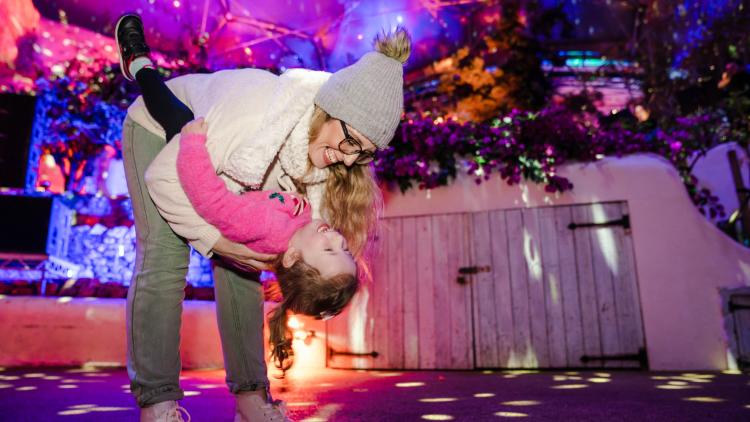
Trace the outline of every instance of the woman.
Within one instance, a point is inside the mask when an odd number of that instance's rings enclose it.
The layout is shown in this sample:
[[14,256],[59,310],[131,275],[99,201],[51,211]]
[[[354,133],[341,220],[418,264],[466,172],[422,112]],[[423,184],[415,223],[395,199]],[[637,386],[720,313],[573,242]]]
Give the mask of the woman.
[[[376,51],[365,54],[358,62],[333,74],[295,68],[280,76],[256,69],[228,70],[206,75],[186,75],[167,82],[171,90],[198,116],[204,116],[209,123],[207,148],[217,173],[235,193],[247,188],[280,189],[281,185],[294,185],[307,197],[315,214],[323,216],[346,237],[352,251],[361,253],[375,222],[380,196],[368,163],[376,149],[386,148],[398,125],[403,105],[403,64],[411,51],[408,34],[400,28],[393,34],[376,39]],[[214,261],[216,304],[228,386],[237,399],[237,420],[276,420],[283,417],[278,407],[270,406],[263,340],[263,297],[256,270],[266,269],[273,256],[256,253],[243,245],[229,241],[197,215],[180,186],[176,168],[179,137],[167,144],[167,133],[151,119],[140,97],[130,108],[124,124],[123,149],[128,184],[136,220],[137,252],[135,273],[129,290],[127,307],[128,369],[132,390],[141,408],[141,420],[179,420],[177,401],[184,395],[179,386],[179,336],[184,284],[190,255],[186,241],[205,257],[219,255],[224,261]],[[140,68],[150,66],[141,20],[133,14],[121,17],[116,29],[125,76],[132,80]]]

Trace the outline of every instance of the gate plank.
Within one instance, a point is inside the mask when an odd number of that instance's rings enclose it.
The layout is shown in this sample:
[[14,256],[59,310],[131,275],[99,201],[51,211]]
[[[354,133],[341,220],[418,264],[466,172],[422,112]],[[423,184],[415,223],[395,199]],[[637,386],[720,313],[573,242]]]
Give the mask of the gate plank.
[[[446,290],[449,294],[448,304],[451,316],[450,321],[451,334],[450,339],[451,353],[450,369],[470,369],[474,367],[473,360],[473,351],[470,298],[471,284],[461,285],[456,282],[459,267],[477,264],[469,262],[468,231],[467,215],[463,214],[452,214],[439,216],[440,224],[447,227],[448,241],[447,253]],[[472,275],[469,280],[473,284]]]
[[388,299],[390,276],[388,271],[391,245],[390,238],[393,234],[393,223],[395,219],[389,218],[382,221],[380,229],[380,245],[379,258],[375,267],[375,279],[372,286],[373,318],[373,348],[379,355],[373,362],[374,367],[380,369],[385,369],[390,368],[389,363],[389,359],[390,353],[388,345],[388,340],[390,336],[389,328],[388,307]]
[[[613,284],[613,273],[618,270],[620,264],[617,260],[616,246],[614,236],[614,227],[599,227],[590,229],[585,229],[588,233],[591,241],[594,276],[599,314],[599,331],[601,336],[602,354],[609,356],[621,353],[616,314],[617,314]],[[600,223],[620,219],[619,207],[613,209],[610,204],[590,204],[591,222]],[[622,361],[604,361],[602,367],[622,367]]]
[[505,211],[492,211],[489,215],[490,219],[492,259],[492,280],[494,288],[494,302],[495,320],[497,321],[496,332],[497,341],[496,345],[497,355],[496,367],[510,367],[511,355],[514,348],[514,332],[513,307],[511,283],[511,272],[509,259],[509,235]]
[[[583,334],[584,353],[589,356],[598,356],[602,355],[601,338],[599,330],[599,310],[597,300],[596,286],[593,265],[592,248],[588,229],[576,229],[574,232],[576,259],[577,264]],[[591,222],[590,205],[579,205],[572,208],[574,222],[579,223]],[[600,362],[590,362],[582,366],[594,367],[601,366]]]
[[565,322],[563,310],[563,297],[560,283],[561,279],[555,214],[557,210],[555,207],[544,207],[539,210],[540,239],[545,293],[545,301],[549,356],[549,367],[560,368],[567,366],[567,358],[565,336]]
[[403,264],[403,257],[402,242],[403,238],[402,225],[403,219],[399,218],[395,218],[392,222],[392,232],[388,239],[389,244],[388,285],[387,297],[388,309],[388,368],[403,368],[404,360],[404,340],[403,328],[404,315],[403,274],[402,270]]
[[[613,279],[615,287],[615,296],[617,305],[617,315],[620,338],[620,342],[622,353],[637,353],[644,345],[644,339],[640,306],[640,298],[638,286],[636,269],[631,238],[625,231],[620,229],[615,231],[615,238],[617,245],[618,261],[622,263],[619,270]],[[627,202],[618,203],[620,215],[628,215]],[[637,367],[639,363],[627,363],[626,367]]]
[[403,277],[403,299],[404,315],[403,319],[404,369],[419,369],[419,351],[418,296],[419,287],[417,271],[417,249],[421,246],[417,242],[417,230],[415,217],[405,217],[402,223],[402,243],[401,247],[403,258],[402,273]]
[[444,215],[432,215],[432,238],[434,274],[433,272],[434,288],[435,337],[436,359],[435,363],[437,368],[451,368],[452,350],[451,339],[452,335],[451,322],[453,317],[451,303],[455,298],[449,293],[450,283],[454,283],[457,269],[451,267],[450,256],[458,246],[450,243],[450,224]]
[[433,256],[432,220],[430,216],[416,218],[417,236],[417,242],[419,246],[416,250],[417,260],[417,270],[419,287],[418,304],[419,349],[420,369],[434,369],[436,365],[436,347],[435,332],[436,328],[434,291],[435,287]]
[[578,367],[582,366],[580,359],[584,354],[584,344],[580,297],[574,233],[568,226],[573,220],[572,207],[566,206],[555,209],[555,227],[557,235],[557,242],[560,270],[560,281],[564,319],[567,362],[567,367]]
[[495,302],[495,291],[499,283],[495,276],[496,267],[493,261],[493,250],[490,241],[490,237],[498,232],[499,228],[490,225],[489,212],[478,212],[471,215],[472,223],[473,253],[475,265],[491,265],[491,272],[481,273],[474,276],[471,287],[473,289],[474,305],[473,320],[474,326],[477,367],[493,367],[500,366],[498,351],[499,346],[498,331],[499,324],[497,320],[496,307],[500,305]]
[[547,335],[547,330],[543,267],[541,253],[539,221],[539,208],[527,208],[522,210],[525,231],[524,248],[524,254],[527,267],[529,298],[529,316],[531,324],[531,335],[533,351],[536,356],[537,362],[536,367],[549,367],[549,349]]
[[509,250],[514,328],[514,345],[508,366],[512,368],[537,368],[537,360],[532,347],[528,276],[528,269],[524,255],[524,231],[523,218],[520,210],[509,210],[506,215],[509,241]]

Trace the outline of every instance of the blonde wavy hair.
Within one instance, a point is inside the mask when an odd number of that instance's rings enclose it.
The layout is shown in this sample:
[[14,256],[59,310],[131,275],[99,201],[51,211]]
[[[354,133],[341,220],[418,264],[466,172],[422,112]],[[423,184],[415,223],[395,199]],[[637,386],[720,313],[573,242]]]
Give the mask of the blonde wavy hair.
[[[375,236],[377,221],[381,214],[383,205],[381,192],[373,169],[371,165],[354,165],[348,168],[343,162],[326,167],[329,171],[323,198],[323,208],[321,214],[325,216],[329,224],[340,232],[346,239],[350,250],[355,256],[360,257],[366,252],[368,240]],[[311,121],[309,133],[309,139],[313,140],[317,138],[324,123],[333,118],[321,108],[316,105]],[[312,162],[307,165],[312,166]]]
[[[367,255],[369,242],[376,235],[377,221],[382,213],[383,206],[382,197],[372,165],[354,165],[347,168],[342,162],[328,167],[329,173],[324,194],[322,214],[328,219],[328,223],[341,232],[346,239],[353,254],[360,258]],[[411,53],[411,38],[406,30],[400,26],[390,33],[382,33],[376,36],[373,43],[373,49],[404,64]],[[315,140],[319,134],[323,124],[333,118],[316,105],[309,131],[309,140]]]

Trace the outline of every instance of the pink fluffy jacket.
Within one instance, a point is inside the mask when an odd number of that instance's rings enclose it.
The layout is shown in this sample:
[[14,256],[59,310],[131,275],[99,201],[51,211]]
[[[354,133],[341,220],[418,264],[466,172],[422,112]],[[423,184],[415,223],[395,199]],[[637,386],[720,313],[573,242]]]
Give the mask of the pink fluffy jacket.
[[177,169],[180,182],[188,198],[195,210],[204,220],[218,229],[226,239],[243,244],[257,252],[273,254],[281,253],[287,250],[289,241],[296,231],[311,221],[311,207],[307,204],[299,215],[294,215],[297,198],[287,193],[268,191],[248,191],[239,195],[230,191],[216,173],[205,145],[206,136],[197,134],[181,135],[177,164]]

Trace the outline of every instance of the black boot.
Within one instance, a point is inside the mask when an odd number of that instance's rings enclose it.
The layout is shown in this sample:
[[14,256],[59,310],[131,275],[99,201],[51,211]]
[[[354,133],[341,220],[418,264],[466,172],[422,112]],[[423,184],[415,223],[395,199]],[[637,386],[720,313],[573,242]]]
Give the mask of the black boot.
[[126,79],[132,81],[136,78],[129,72],[129,67],[133,60],[139,57],[146,56],[151,52],[146,42],[141,18],[135,14],[126,14],[119,18],[115,31],[115,34],[119,49],[120,62],[121,70]]

